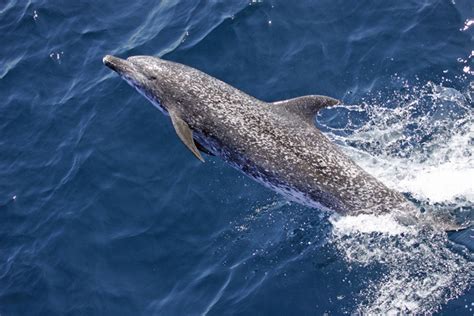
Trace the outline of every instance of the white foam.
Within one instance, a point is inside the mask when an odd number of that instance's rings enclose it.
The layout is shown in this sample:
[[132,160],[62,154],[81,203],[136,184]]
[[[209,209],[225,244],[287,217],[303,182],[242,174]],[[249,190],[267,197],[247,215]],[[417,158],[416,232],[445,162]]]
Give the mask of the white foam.
[[[448,240],[445,233],[432,230],[413,229],[406,231],[397,224],[388,219],[382,221],[382,225],[388,225],[386,230],[371,226],[372,230],[365,228],[366,222],[359,222],[354,219],[349,220],[350,226],[345,222],[336,222],[332,237],[332,242],[345,260],[349,263],[380,269],[387,272],[379,278],[375,278],[369,281],[369,285],[361,292],[357,312],[361,314],[381,314],[430,313],[438,310],[440,306],[449,300],[461,294],[474,280],[474,264],[458,254],[453,252],[447,247]],[[396,228],[396,234],[388,230]],[[374,218],[370,223],[381,218]]]
[[[407,193],[420,201],[422,205],[438,203],[457,209],[461,206],[472,213],[474,200],[474,127],[473,110],[469,102],[472,91],[467,91],[465,96],[455,89],[429,83],[420,87],[404,86],[406,92],[396,93],[384,100],[379,97],[360,106],[340,106],[357,116],[363,111],[369,119],[360,126],[352,125],[350,118],[346,128],[325,126],[332,132],[328,135],[339,143],[347,154],[364,169],[394,189]],[[362,314],[422,314],[435,312],[447,301],[462,294],[474,281],[474,262],[467,256],[455,252],[450,248],[446,233],[425,227],[415,225],[408,227],[401,224],[391,215],[363,215],[354,216],[334,216],[330,219],[333,226],[331,241],[348,263],[381,268],[387,272],[379,278],[369,281],[369,286],[360,293],[360,303],[356,312]],[[382,104],[392,105],[387,107]]]
[[474,175],[474,168],[464,168],[456,164],[450,163],[446,163],[437,167],[431,166],[421,169],[419,173],[414,173],[411,177],[407,177],[399,183],[399,187],[402,191],[414,193],[418,198],[428,199],[433,202],[444,202],[453,200],[459,197],[464,197],[468,200],[474,200],[474,187],[473,183]]
[[460,197],[473,201],[474,197],[474,158],[473,147],[470,143],[474,137],[474,122],[469,122],[469,131],[463,131],[449,135],[446,140],[430,144],[433,148],[431,152],[422,154],[417,153],[409,158],[402,158],[383,155],[379,156],[371,156],[366,153],[361,153],[357,150],[350,148],[345,149],[357,163],[370,173],[391,187],[402,192],[408,192],[419,199],[435,202],[448,202]]
[[[353,160],[367,171],[394,189],[408,193],[420,200],[439,203],[452,201],[456,199],[474,201],[474,119],[473,110],[468,101],[472,92],[467,91],[465,96],[455,89],[429,83],[420,88],[415,87],[404,94],[394,94],[391,100],[377,100],[358,106],[342,106],[356,115],[362,111],[369,117],[368,121],[361,126],[353,126],[349,123],[343,130],[350,135],[342,137],[333,132],[329,134]],[[383,107],[383,103],[395,103],[396,107],[390,108]],[[419,110],[424,107],[428,109],[424,113]],[[342,130],[338,127],[337,132]]]
[[334,215],[329,219],[333,226],[333,233],[343,235],[350,235],[356,233],[362,233],[366,234],[375,232],[393,236],[411,232],[412,230],[410,227],[403,225],[396,221],[394,217],[390,214],[381,215],[362,214],[355,216],[342,216]]

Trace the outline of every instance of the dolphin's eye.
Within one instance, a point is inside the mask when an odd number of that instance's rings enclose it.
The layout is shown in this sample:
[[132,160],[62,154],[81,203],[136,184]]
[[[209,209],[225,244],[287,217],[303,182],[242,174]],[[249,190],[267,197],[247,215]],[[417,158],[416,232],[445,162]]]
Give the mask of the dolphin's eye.
[[150,76],[149,79],[151,80],[155,80],[158,78],[155,76]]

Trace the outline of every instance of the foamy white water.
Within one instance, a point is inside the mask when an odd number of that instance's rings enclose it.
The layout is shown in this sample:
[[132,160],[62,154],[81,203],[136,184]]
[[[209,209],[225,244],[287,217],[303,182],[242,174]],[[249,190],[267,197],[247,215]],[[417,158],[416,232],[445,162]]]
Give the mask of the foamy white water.
[[423,204],[446,204],[453,208],[473,209],[474,193],[474,120],[472,102],[474,91],[474,84],[469,85],[464,94],[452,88],[444,87],[431,82],[421,87],[406,87],[403,93],[398,92],[387,98],[378,97],[360,105],[340,106],[356,116],[362,112],[367,116],[367,120],[361,125],[352,124],[350,119],[346,127],[342,130],[347,135],[341,136],[341,129],[328,129],[334,131],[328,135],[342,145],[342,149],[358,164],[374,176],[394,189],[408,194]]
[[454,252],[449,245],[446,233],[433,230],[413,227],[409,228],[404,227],[388,217],[382,218],[376,216],[364,215],[353,217],[342,217],[332,221],[334,228],[332,232],[331,242],[349,264],[356,264],[371,268],[379,269],[385,272],[377,279],[371,280],[368,287],[359,294],[359,304],[357,312],[363,314],[429,313],[438,310],[441,305],[463,293],[472,283],[474,279],[474,264],[468,253],[462,253]]
[[415,233],[414,228],[406,226],[400,223],[390,214],[378,215],[362,214],[355,216],[340,216],[336,214],[330,218],[330,221],[333,225],[333,230],[336,235],[347,235],[363,233],[363,234],[376,233],[381,233],[390,236],[396,236],[405,233]]
[[[329,136],[342,145],[343,150],[367,171],[394,189],[405,193],[414,198],[420,206],[442,212],[453,212],[472,223],[474,207],[474,124],[471,96],[473,88],[472,83],[464,94],[454,89],[429,83],[421,87],[405,87],[404,93],[394,93],[389,99],[375,98],[360,106],[340,106],[355,115],[366,114],[368,119],[361,125],[356,125],[349,119],[345,129],[333,129]],[[365,215],[343,217],[334,216],[330,219],[333,226],[331,241],[347,262],[369,267],[373,266],[385,271],[380,278],[371,281],[369,286],[361,293],[357,312],[364,314],[429,313],[439,309],[442,304],[460,295],[474,282],[474,260],[467,249],[455,251],[445,232],[421,226],[405,226],[399,223],[390,215]],[[422,112],[423,107],[430,109]]]
[[347,147],[346,150],[358,164],[370,173],[391,187],[399,191],[410,193],[419,199],[438,203],[452,201],[458,198],[474,201],[474,160],[472,140],[474,139],[474,121],[470,120],[462,130],[452,132],[446,139],[440,138],[431,143],[430,152],[415,152],[415,155],[408,158],[403,158],[384,155],[374,156]]

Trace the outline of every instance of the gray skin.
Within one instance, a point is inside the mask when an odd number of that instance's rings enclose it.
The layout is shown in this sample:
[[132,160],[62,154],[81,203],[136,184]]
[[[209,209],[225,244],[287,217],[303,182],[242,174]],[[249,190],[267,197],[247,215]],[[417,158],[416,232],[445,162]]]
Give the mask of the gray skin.
[[200,159],[202,159],[194,144],[203,151],[220,157],[234,167],[267,186],[300,203],[321,209],[335,211],[340,214],[382,214],[396,210],[415,210],[414,205],[407,201],[403,195],[388,188],[357,165],[315,127],[314,117],[318,110],[324,107],[339,104],[338,100],[322,96],[307,96],[284,101],[270,103],[259,100],[227,84],[196,69],[177,63],[150,56],[133,56],[125,60],[108,55],[103,58],[104,64],[116,72],[166,114],[170,116],[178,134],[191,151]]

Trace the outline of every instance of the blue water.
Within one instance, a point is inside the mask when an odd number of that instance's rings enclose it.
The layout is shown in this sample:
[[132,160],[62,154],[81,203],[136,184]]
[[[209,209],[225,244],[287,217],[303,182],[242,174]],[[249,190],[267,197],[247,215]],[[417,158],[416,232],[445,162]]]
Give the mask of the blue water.
[[[103,55],[156,55],[201,69],[261,99],[272,101],[308,94],[323,94],[341,99],[349,106],[365,104],[366,111],[352,111],[350,106],[327,111],[320,120],[321,128],[351,154],[353,158],[389,184],[416,196],[439,197],[443,205],[474,210],[472,174],[474,71],[474,11],[472,0],[414,1],[178,1],[102,1],[4,0],[0,5],[0,315],[199,315],[336,315],[363,312],[405,312],[474,315],[473,269],[474,237],[472,230],[447,236],[440,232],[386,233],[378,228],[402,229],[391,222],[376,225],[377,229],[364,233],[367,224],[338,222],[316,210],[292,204],[232,169],[217,158],[208,157],[203,165],[181,145],[167,118],[101,63]],[[388,175],[384,166],[356,155],[363,153],[401,167]],[[391,131],[389,140],[379,132],[377,141],[362,129],[368,126]],[[433,157],[444,157],[460,148],[461,152],[439,166]],[[437,181],[410,177],[425,173]],[[447,173],[436,176],[446,166]],[[452,184],[439,189],[444,181]]]

